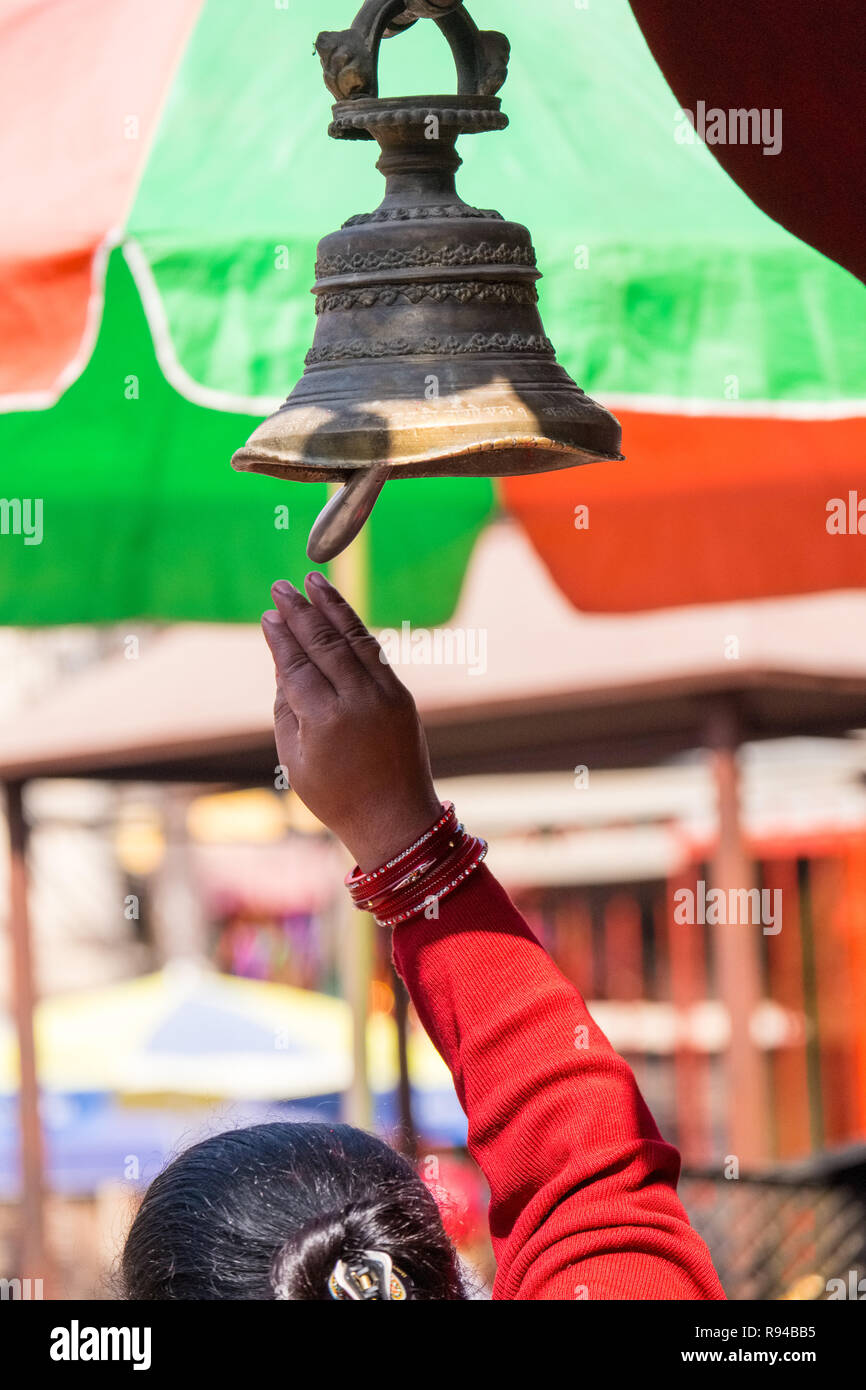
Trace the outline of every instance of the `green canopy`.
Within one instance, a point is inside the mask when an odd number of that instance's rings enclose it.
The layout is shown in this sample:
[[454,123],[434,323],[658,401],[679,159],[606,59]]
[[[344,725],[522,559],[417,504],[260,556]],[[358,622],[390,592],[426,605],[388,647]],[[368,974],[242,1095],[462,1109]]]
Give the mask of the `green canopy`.
[[[299,378],[313,331],[312,279],[317,239],[381,199],[374,147],[328,140],[329,100],[312,46],[318,28],[346,26],[357,0],[264,0],[154,0],[145,17],[133,0],[72,0],[66,7],[37,2],[0,25],[0,78],[16,105],[16,137],[25,150],[10,163],[9,197],[17,216],[0,236],[0,326],[9,329],[0,392],[0,448],[6,461],[0,557],[0,621],[35,624],[126,618],[252,620],[263,607],[273,578],[303,574],[308,528],[325,500],[324,488],[233,473],[229,457]],[[460,188],[466,199],[529,225],[539,254],[543,321],[563,363],[584,387],[621,414],[650,402],[676,420],[720,400],[732,375],[742,401],[755,410],[855,409],[857,336],[866,291],[845,272],[780,229],[744,197],[700,142],[688,142],[672,96],[624,0],[581,6],[570,0],[469,0],[479,25],[505,29],[514,49],[502,103],[512,123],[506,132],[463,138]],[[510,506],[509,487],[474,479],[401,482],[387,487],[367,528],[368,617],[377,624],[432,624],[451,615],[474,541],[498,508]],[[440,32],[425,21],[382,47],[383,92],[453,90],[453,63]],[[41,504],[41,541],[15,522],[24,503]],[[89,52],[83,73],[67,56],[72,43]],[[68,140],[38,144],[46,124]]]

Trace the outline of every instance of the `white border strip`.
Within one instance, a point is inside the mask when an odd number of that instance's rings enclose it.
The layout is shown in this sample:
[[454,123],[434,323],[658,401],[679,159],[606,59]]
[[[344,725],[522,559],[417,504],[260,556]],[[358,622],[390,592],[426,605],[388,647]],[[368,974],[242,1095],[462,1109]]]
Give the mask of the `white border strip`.
[[836,420],[866,417],[866,398],[831,401],[735,400],[729,402],[712,399],[632,394],[603,393],[603,405],[614,411],[618,409],[639,413],[725,418],[738,417],[801,420]]
[[237,395],[203,385],[190,376],[180,362],[173,343],[165,307],[151,267],[139,243],[133,238],[127,238],[123,247],[123,253],[137,286],[152,335],[156,357],[166,379],[175,390],[191,402],[207,409],[261,416],[269,415],[282,404],[284,397],[273,398]]

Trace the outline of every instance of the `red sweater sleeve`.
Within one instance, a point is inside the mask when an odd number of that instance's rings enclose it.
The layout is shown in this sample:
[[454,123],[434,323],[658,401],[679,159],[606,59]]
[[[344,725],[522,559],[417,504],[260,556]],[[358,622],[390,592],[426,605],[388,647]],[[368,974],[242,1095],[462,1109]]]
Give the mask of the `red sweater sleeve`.
[[394,959],[424,1026],[449,1067],[468,1122],[470,1149],[491,1189],[490,1227],[498,1268],[492,1297],[503,1300],[598,1299],[724,1299],[706,1246],[690,1225],[676,1193],[680,1155],[662,1140],[629,1068],[596,1026],[576,989],[562,976],[496,880],[483,866],[439,905],[439,920],[413,919],[394,931]]

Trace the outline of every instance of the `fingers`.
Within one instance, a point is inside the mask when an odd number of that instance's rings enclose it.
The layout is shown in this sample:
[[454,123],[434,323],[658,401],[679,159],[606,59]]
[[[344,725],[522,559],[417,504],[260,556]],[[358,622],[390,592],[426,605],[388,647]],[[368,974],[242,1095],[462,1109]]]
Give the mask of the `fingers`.
[[279,581],[271,588],[274,601],[288,631],[296,646],[296,661],[300,661],[297,651],[303,652],[307,661],[331,687],[329,693],[338,692],[369,679],[348,641],[334,625],[296,589],[285,581]]
[[290,709],[296,717],[304,713],[311,713],[325,701],[333,698],[333,690],[321,672],[309,658],[306,652],[284,620],[279,611],[269,610],[262,615],[262,626],[265,637],[274,659],[279,686]]
[[395,679],[379,643],[335,587],[317,570],[306,577],[305,586],[311,602],[334,627],[342,634],[357,658],[378,683],[387,684]]

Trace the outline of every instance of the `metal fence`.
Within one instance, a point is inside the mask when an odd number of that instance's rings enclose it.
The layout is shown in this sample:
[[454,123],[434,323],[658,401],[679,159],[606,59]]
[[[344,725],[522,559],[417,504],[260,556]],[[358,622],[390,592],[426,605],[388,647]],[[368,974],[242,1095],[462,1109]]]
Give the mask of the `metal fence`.
[[861,1149],[834,1157],[826,1156],[809,1164],[728,1180],[717,1173],[683,1172],[679,1193],[692,1221],[708,1245],[721,1280],[730,1300],[749,1300],[866,1298],[866,1150]]

